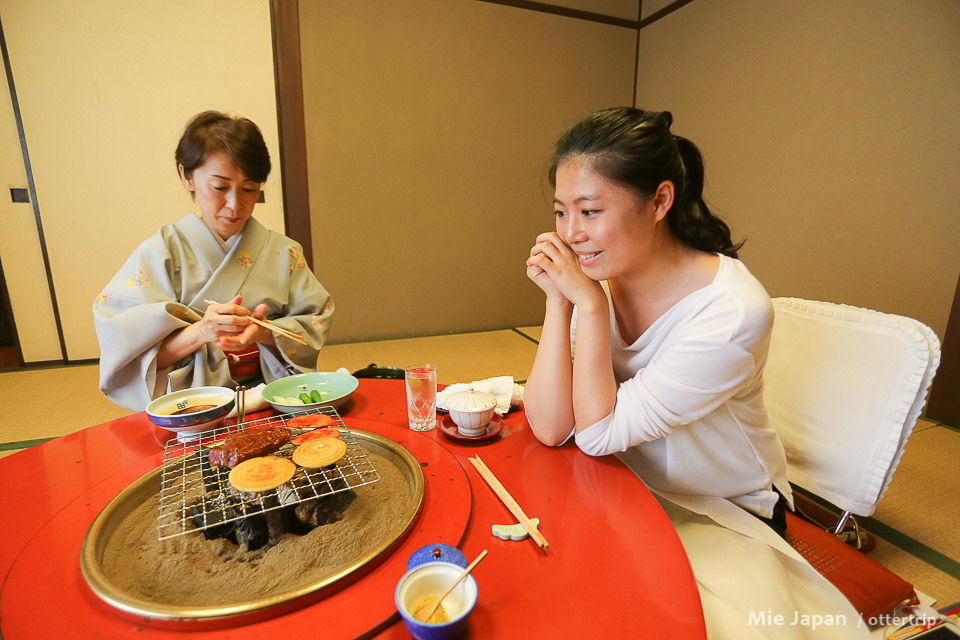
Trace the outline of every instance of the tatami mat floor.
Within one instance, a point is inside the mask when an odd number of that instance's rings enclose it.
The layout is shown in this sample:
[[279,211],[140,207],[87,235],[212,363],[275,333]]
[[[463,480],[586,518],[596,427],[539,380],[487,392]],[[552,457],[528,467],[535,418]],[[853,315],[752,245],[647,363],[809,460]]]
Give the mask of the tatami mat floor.
[[[911,437],[889,488],[873,517],[863,523],[879,540],[870,556],[915,585],[917,589],[936,598],[940,607],[960,600],[960,537],[956,530],[956,514],[960,493],[960,430],[921,419]],[[403,366],[420,360],[436,364],[440,383],[463,382],[507,374],[522,383],[530,371],[540,333],[540,327],[524,327],[518,329],[327,346],[319,357],[319,369],[332,370],[342,367],[352,372],[373,363],[383,366]],[[106,400],[97,390],[97,366],[87,365],[22,370],[0,373],[0,458],[49,439],[130,414]]]
[[429,362],[437,367],[439,384],[448,384],[476,380],[496,376],[512,376],[518,381],[526,379],[532,365],[540,333],[540,327],[425,337],[329,346],[322,349],[318,361],[318,370],[334,370],[341,367],[353,372],[373,363],[383,366],[403,366],[417,362]]

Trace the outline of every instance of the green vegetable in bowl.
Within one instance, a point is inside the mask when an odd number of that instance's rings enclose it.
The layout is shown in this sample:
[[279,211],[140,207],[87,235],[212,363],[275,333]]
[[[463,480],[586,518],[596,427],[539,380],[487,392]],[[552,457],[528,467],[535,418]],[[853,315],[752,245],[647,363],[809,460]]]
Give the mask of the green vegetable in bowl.
[[320,394],[318,390],[315,389],[310,392],[310,397],[312,402],[314,403],[318,403],[322,402],[322,399]]
[[306,404],[310,404],[314,401],[309,397],[311,396],[304,392],[299,394],[299,399],[305,403]]

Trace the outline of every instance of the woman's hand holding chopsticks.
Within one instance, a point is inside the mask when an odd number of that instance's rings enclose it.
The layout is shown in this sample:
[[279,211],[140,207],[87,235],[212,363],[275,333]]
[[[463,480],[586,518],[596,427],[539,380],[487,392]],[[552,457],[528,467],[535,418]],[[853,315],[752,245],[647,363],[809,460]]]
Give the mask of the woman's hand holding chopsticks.
[[219,336],[215,344],[226,353],[247,351],[255,343],[274,345],[274,338],[272,332],[264,326],[266,305],[262,304],[256,306],[252,311],[248,310],[240,304],[242,300],[241,296],[237,296],[229,304],[223,305],[208,300],[208,312],[212,307],[224,318],[232,317],[233,321],[239,325],[239,332],[232,330],[228,324]]
[[236,296],[228,303],[222,304],[206,301],[209,305],[200,319],[187,326],[173,332],[164,339],[160,346],[157,357],[157,367],[164,367],[175,363],[195,352],[205,344],[215,344],[225,351],[233,351],[247,344],[251,344],[250,339],[254,337],[251,332],[243,333],[250,327],[255,327],[248,318],[250,312],[241,306],[242,296]]
[[269,323],[265,317],[266,305],[262,304],[256,306],[252,313],[241,305],[242,297],[237,295],[227,304],[205,299],[208,306],[203,315],[198,321],[172,333],[161,343],[157,358],[157,367],[166,367],[197,351],[204,344],[214,343],[225,352],[238,352],[246,350],[255,343],[271,345],[275,344],[274,334],[278,333],[300,344],[307,345],[306,341],[300,336]]
[[[242,331],[238,334],[227,331],[218,337],[217,345],[226,352],[234,352],[244,350],[254,343],[275,345],[274,333],[282,335],[305,346],[305,340],[300,336],[270,323],[265,318],[266,305],[262,304],[256,306],[252,313],[241,306],[242,296],[237,296],[226,306],[211,300],[204,300],[208,305],[208,312],[214,305],[219,313],[228,313],[234,311],[237,318],[244,318]],[[231,305],[232,309],[222,309]]]

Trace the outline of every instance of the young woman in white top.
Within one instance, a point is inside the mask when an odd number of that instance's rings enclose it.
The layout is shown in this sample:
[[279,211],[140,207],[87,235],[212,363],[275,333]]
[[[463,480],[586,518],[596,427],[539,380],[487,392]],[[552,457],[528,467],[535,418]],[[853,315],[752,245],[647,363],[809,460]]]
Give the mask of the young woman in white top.
[[677,529],[698,581],[709,635],[717,638],[832,637],[821,628],[785,624],[800,616],[834,616],[836,637],[859,637],[859,618],[848,602],[784,541],[783,509],[792,502],[783,447],[767,420],[763,402],[762,374],[774,318],[768,294],[737,257],[728,226],[710,211],[703,199],[703,160],[695,144],[671,132],[672,114],[617,107],[592,113],[567,130],[557,142],[548,178],[555,189],[556,232],[540,234],[526,263],[528,276],[547,294],[541,342],[525,390],[524,406],[532,429],[541,442],[556,447],[574,436],[577,446],[590,455],[617,454],[655,493]]

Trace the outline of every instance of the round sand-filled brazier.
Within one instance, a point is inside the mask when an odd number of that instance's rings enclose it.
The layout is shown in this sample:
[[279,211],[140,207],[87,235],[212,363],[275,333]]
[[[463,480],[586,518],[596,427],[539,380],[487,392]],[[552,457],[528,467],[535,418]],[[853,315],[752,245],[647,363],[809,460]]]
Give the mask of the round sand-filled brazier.
[[370,567],[406,532],[420,511],[424,490],[423,474],[417,460],[399,444],[375,434],[352,429],[351,434],[368,455],[380,475],[379,481],[355,488],[356,496],[339,521],[319,526],[304,535],[286,534],[278,544],[251,552],[223,538],[207,540],[199,532],[158,540],[157,519],[162,469],[155,469],[126,488],[106,506],[91,526],[83,542],[80,560],[83,575],[94,594],[122,613],[144,618],[160,627],[196,623],[201,627],[229,626],[239,619],[258,619],[271,616],[270,610],[288,610],[296,600],[316,596]]

